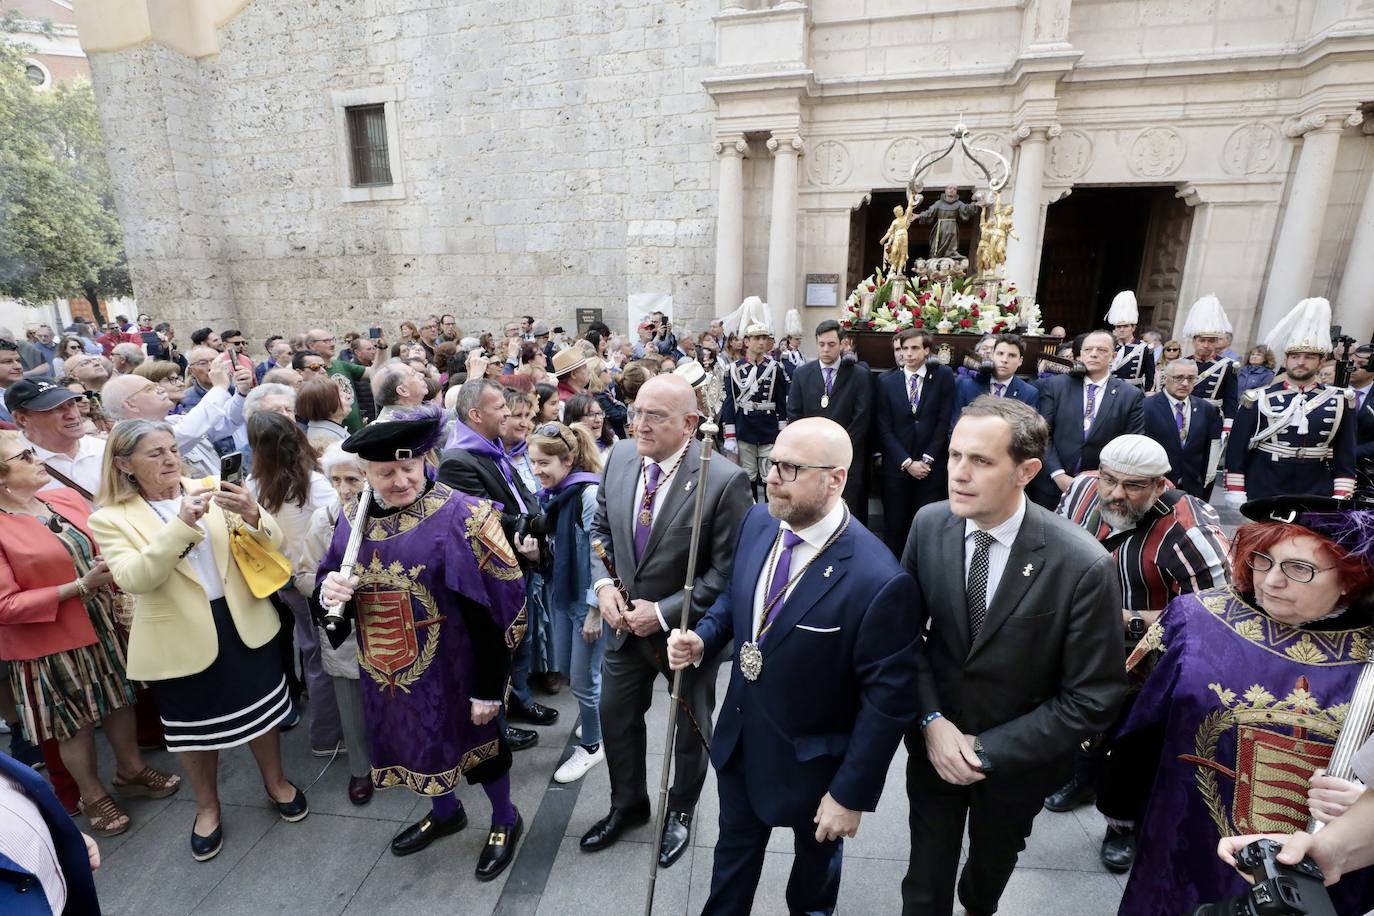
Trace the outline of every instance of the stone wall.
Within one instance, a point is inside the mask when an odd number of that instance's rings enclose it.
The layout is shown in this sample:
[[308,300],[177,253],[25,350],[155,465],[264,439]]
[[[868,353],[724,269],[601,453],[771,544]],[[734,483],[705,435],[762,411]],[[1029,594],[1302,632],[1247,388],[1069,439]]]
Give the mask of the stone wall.
[[[550,0],[452,4],[442,0],[255,0],[218,32],[219,53],[196,61],[155,44],[91,55],[131,268],[142,309],[180,324],[238,322],[254,339],[283,328],[319,323],[339,330],[451,311],[465,328],[491,328],[524,312],[570,321],[577,307],[601,307],[612,325],[623,325],[627,293],[671,292],[681,322],[712,313],[713,166],[710,100],[700,82],[712,66],[714,0],[648,4],[634,0]],[[406,196],[399,200],[344,203],[332,92],[395,86]]]

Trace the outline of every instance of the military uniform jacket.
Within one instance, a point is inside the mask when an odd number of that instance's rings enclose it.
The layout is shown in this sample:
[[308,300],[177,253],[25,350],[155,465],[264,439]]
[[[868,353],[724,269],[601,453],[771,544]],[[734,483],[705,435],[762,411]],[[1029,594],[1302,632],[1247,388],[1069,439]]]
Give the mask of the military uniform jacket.
[[1142,341],[1134,340],[1126,344],[1117,344],[1115,354],[1111,366],[1111,371],[1113,375],[1145,391],[1153,390],[1155,379],[1155,359],[1150,345]]
[[721,420],[725,436],[756,445],[767,445],[773,443],[782,427],[786,425],[786,412],[788,381],[783,367],[769,355],[756,365],[746,359],[741,359],[728,368],[724,382],[724,401],[721,411]]
[[1229,432],[1236,416],[1239,398],[1235,363],[1225,356],[1211,361],[1203,361],[1190,356],[1197,366],[1199,378],[1192,394],[1208,401],[1222,411],[1224,431]]
[[1355,476],[1355,450],[1354,391],[1318,383],[1302,390],[1284,381],[1259,389],[1247,390],[1237,413],[1227,448],[1226,490],[1245,493],[1251,499],[1274,495],[1303,494],[1348,497],[1353,492]]

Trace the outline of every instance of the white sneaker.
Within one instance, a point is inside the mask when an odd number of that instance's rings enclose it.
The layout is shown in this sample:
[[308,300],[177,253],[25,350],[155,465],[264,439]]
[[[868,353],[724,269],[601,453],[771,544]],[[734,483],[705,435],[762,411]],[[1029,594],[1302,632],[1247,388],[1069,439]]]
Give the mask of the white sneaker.
[[559,767],[554,775],[555,782],[562,784],[572,783],[581,778],[595,765],[605,760],[604,745],[598,747],[595,753],[590,753],[580,745],[576,745],[573,750],[572,755]]
[[575,728],[574,734],[576,738],[580,739],[583,733],[581,724],[579,723]]
[[[0,734],[10,734],[12,730],[4,718],[0,718]],[[580,725],[579,727],[579,738],[580,736]]]

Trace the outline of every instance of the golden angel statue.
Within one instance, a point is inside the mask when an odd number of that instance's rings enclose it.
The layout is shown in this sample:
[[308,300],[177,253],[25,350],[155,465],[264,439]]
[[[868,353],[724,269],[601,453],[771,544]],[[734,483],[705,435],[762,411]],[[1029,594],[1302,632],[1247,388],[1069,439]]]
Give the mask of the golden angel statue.
[[909,255],[909,227],[913,219],[915,201],[909,198],[905,208],[899,205],[893,208],[894,218],[879,243],[883,247],[885,261],[896,275],[904,275]]
[[990,277],[997,275],[1006,261],[1008,237],[1018,239],[1013,230],[1013,205],[1001,205],[999,196],[993,199],[984,209],[980,221],[980,234],[977,252],[978,271],[981,276]]

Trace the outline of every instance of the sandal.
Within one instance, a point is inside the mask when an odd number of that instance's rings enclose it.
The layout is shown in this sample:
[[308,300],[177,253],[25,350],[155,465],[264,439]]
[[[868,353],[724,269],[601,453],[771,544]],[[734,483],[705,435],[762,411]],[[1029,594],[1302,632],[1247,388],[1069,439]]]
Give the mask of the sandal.
[[146,765],[138,774],[128,779],[116,775],[112,783],[115,790],[125,797],[144,797],[159,799],[172,795],[179,790],[181,777],[175,774],[165,774]]
[[[127,831],[132,824],[129,816],[108,794],[93,802],[87,802],[83,799],[80,803],[80,808],[89,820],[91,833],[99,837],[106,838],[119,835]],[[123,822],[121,826],[116,824],[121,818]]]

